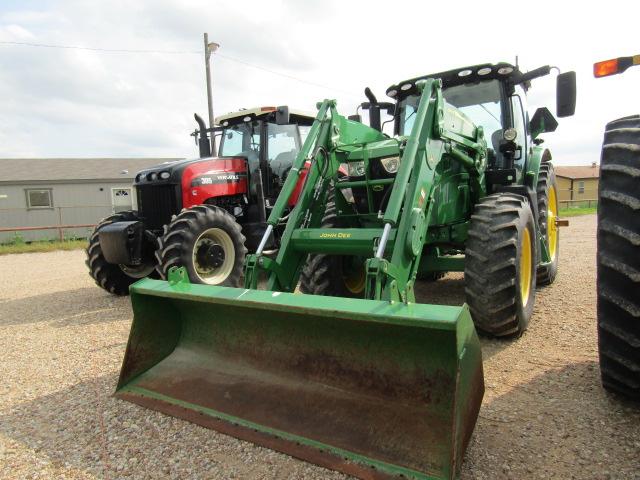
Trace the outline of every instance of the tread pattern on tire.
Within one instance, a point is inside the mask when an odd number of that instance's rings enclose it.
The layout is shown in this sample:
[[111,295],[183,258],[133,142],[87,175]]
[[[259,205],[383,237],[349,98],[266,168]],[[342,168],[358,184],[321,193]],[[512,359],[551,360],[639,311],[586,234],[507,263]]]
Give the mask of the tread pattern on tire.
[[95,281],[97,285],[109,292],[116,295],[128,295],[130,285],[140,279],[130,277],[123,272],[118,265],[108,263],[103,256],[99,240],[99,232],[102,227],[114,223],[124,221],[133,221],[138,220],[138,216],[136,212],[132,211],[125,211],[114,214],[103,219],[95,228],[89,239],[88,246],[85,251],[87,256],[85,262],[89,270],[91,276]]
[[[332,274],[333,264],[332,255],[324,254],[310,254],[301,272],[300,279],[300,292],[307,294],[333,296],[334,294],[331,290],[333,278]],[[337,213],[333,196],[331,191],[328,198],[324,215],[321,224],[321,228],[333,228],[337,226]]]
[[[556,196],[558,193],[554,169],[552,164],[547,162],[542,164],[540,168],[537,186],[538,212],[538,226],[542,235],[546,237],[547,233],[548,205],[549,200],[548,195],[549,187],[556,186]],[[537,269],[537,285],[541,286],[553,284],[557,274],[559,253],[559,238],[560,232],[558,232],[558,244],[556,251],[556,258],[554,262],[548,265],[540,265]]]
[[191,259],[192,252],[191,247],[202,229],[214,224],[225,228],[234,243],[236,258],[234,266],[228,277],[221,285],[239,287],[241,283],[244,261],[247,251],[245,244],[246,239],[242,233],[241,228],[233,216],[221,208],[209,205],[199,205],[184,210],[172,219],[169,225],[164,226],[164,233],[158,240],[158,247],[156,251],[157,269],[162,279],[166,279],[170,268],[183,266],[187,269],[191,283],[201,283],[196,274]]
[[640,178],[640,114],[612,121],[606,126],[601,159],[601,172],[599,184],[598,225],[598,278],[598,340],[602,381],[605,388],[635,400],[640,400],[640,191],[638,187]]
[[[341,283],[342,279],[336,278],[336,272],[342,267],[336,264],[336,259],[340,258],[339,256],[327,254],[310,254],[301,272],[300,279],[300,292],[307,294],[329,296],[356,297],[350,292]],[[321,224],[321,228],[335,228],[340,226],[338,222],[337,212],[334,199],[334,191],[330,190],[327,200],[326,209]]]
[[526,199],[519,195],[508,193],[497,193],[484,198],[477,204],[472,214],[465,254],[465,295],[476,327],[485,334],[500,337],[520,334],[526,329],[531,309],[535,300],[535,269],[532,273],[532,283],[526,311],[529,315],[523,315],[520,309],[518,297],[517,272],[519,228],[526,228],[527,222],[533,229],[533,220],[531,210]]

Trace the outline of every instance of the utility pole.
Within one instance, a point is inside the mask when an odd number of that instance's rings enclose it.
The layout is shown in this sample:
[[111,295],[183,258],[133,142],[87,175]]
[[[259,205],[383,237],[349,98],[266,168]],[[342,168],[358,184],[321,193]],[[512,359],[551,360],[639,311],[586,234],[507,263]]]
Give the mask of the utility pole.
[[[214,125],[214,120],[212,102],[212,81],[210,63],[211,54],[219,48],[219,44],[213,42],[209,43],[208,37],[208,33],[204,33],[205,64],[206,70],[207,95],[208,105],[209,128],[213,129]],[[211,150],[212,156],[216,156],[217,152],[214,133],[212,129],[210,133]]]

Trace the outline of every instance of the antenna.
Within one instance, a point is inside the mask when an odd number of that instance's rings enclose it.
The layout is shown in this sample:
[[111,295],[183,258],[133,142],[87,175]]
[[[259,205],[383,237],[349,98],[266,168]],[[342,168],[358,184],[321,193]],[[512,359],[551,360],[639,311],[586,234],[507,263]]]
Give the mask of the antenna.
[[516,55],[515,58],[515,65],[517,69],[519,67],[518,62],[518,55]]

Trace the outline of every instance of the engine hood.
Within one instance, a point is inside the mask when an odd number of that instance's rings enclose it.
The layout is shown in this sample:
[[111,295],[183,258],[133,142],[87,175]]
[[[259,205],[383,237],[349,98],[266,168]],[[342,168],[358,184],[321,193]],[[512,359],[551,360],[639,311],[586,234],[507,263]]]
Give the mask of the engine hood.
[[138,173],[134,180],[134,185],[161,184],[180,184],[185,170],[196,171],[199,173],[219,174],[241,172],[246,172],[246,159],[242,157],[209,157],[205,158],[188,159],[171,162],[166,162],[143,170]]

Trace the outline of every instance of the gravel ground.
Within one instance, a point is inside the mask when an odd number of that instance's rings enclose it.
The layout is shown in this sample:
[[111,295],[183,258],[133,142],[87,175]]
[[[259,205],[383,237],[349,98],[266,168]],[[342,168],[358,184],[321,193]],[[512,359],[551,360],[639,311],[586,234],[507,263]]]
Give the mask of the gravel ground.
[[[344,479],[348,477],[291,458],[287,456],[112,398],[132,316],[128,298],[114,298],[95,286],[85,271],[83,251],[0,256],[0,379],[0,478],[226,478],[259,479],[284,478]],[[640,411],[602,391],[598,378],[595,312],[595,216],[571,218],[571,226],[562,231],[560,275],[553,286],[538,290],[535,313],[529,330],[521,339],[509,341],[482,340],[487,391],[463,468],[462,479],[540,478],[577,479],[640,479]],[[440,282],[420,285],[420,299],[425,302],[459,304],[463,301],[463,286],[460,274],[450,274]]]

